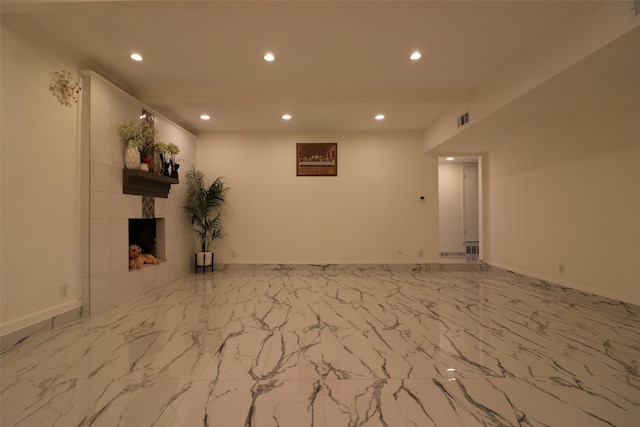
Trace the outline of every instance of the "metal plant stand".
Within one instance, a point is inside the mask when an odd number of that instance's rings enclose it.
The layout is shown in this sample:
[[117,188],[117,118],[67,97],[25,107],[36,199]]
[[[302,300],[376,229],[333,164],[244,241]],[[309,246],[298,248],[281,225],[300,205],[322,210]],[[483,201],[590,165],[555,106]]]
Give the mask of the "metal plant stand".
[[[206,265],[199,266],[198,263],[197,254],[194,254],[194,260],[195,272],[198,273],[198,268],[202,268],[202,273],[204,274],[206,269],[210,266]],[[214,253],[212,253],[211,256],[211,263],[210,268],[211,266],[211,272],[215,271],[214,270]]]

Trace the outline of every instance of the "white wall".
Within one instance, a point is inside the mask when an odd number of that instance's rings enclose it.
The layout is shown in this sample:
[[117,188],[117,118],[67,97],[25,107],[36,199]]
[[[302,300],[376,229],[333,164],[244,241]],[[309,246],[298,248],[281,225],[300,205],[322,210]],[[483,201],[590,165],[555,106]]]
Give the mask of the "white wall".
[[[64,69],[76,75],[79,66],[53,46],[44,44],[2,25],[1,38],[2,120],[1,129],[1,191],[2,205],[1,264],[0,285],[2,298],[0,319],[3,334],[39,320],[51,317],[79,306],[80,290],[79,210],[79,159],[77,131],[78,106],[74,104],[71,108],[59,105],[56,99],[48,90],[51,78],[50,73]],[[68,295],[61,298],[60,289],[62,285],[68,286]]]
[[463,172],[461,163],[440,163],[438,169],[439,203],[439,224],[440,252],[455,253],[465,253],[464,237],[463,208]]
[[[640,304],[640,267],[638,245],[640,239],[640,97],[636,96],[627,102],[543,133],[524,137],[491,152],[488,157],[488,169],[485,176],[485,260],[489,263],[569,286],[622,300]],[[559,264],[565,265],[565,274],[559,272]]]
[[[148,288],[159,286],[192,270],[192,234],[181,208],[185,190],[182,184],[172,186],[169,199],[156,199],[156,217],[165,218],[167,264],[134,272],[128,272],[127,217],[141,217],[141,196],[122,195],[122,176],[124,145],[119,139],[117,126],[124,121],[137,119],[142,107],[139,102],[97,76],[83,78],[82,101],[69,108],[60,105],[48,90],[52,72],[66,70],[76,75],[82,66],[56,45],[21,30],[3,25],[1,37],[1,160],[0,263],[0,324],[3,347],[29,334],[79,315],[81,303],[98,313]],[[157,124],[162,141],[176,143],[182,150],[178,158],[193,163],[195,137],[159,116]],[[67,286],[68,296],[61,296],[60,286]]]
[[[198,137],[196,166],[204,172],[209,181],[223,175],[230,189],[224,222],[228,237],[215,242],[216,262],[239,263],[389,263],[438,262],[438,247],[437,160],[421,153],[421,133],[415,133],[297,133],[237,134],[209,133]],[[338,142],[338,177],[296,177],[296,142]],[[426,196],[426,202],[418,201],[421,194]]]

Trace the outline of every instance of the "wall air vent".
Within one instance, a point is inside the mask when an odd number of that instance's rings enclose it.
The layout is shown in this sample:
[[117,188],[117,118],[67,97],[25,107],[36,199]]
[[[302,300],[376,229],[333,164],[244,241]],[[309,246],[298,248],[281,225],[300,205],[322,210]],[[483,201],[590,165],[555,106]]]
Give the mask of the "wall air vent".
[[631,6],[630,5],[631,15],[631,21],[634,22],[640,20],[640,0],[630,0]]
[[458,117],[457,122],[458,127],[460,127],[464,126],[469,123],[469,113],[468,111]]

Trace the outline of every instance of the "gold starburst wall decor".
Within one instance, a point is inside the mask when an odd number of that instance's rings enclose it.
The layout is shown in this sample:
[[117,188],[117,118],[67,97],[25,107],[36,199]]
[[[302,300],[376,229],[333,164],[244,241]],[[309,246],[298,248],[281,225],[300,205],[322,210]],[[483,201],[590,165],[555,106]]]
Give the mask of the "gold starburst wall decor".
[[63,70],[52,73],[52,80],[49,87],[49,91],[57,98],[60,105],[71,107],[72,103],[77,103],[79,99],[79,92],[82,90],[79,84],[70,72]]

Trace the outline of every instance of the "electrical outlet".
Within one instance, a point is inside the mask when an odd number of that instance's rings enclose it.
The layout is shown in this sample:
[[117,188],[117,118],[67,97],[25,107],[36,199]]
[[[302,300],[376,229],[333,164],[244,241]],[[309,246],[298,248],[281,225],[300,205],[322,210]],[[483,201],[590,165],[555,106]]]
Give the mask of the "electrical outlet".
[[559,274],[563,275],[564,273],[565,275],[565,265],[563,264],[559,264],[559,269],[558,267]]
[[60,298],[66,298],[68,295],[68,285],[66,284],[64,284],[59,287]]
[[419,258],[423,258],[424,257],[424,253],[423,249],[420,249],[418,254]]
[[231,250],[231,258],[235,258],[236,256],[236,252],[235,250]]

